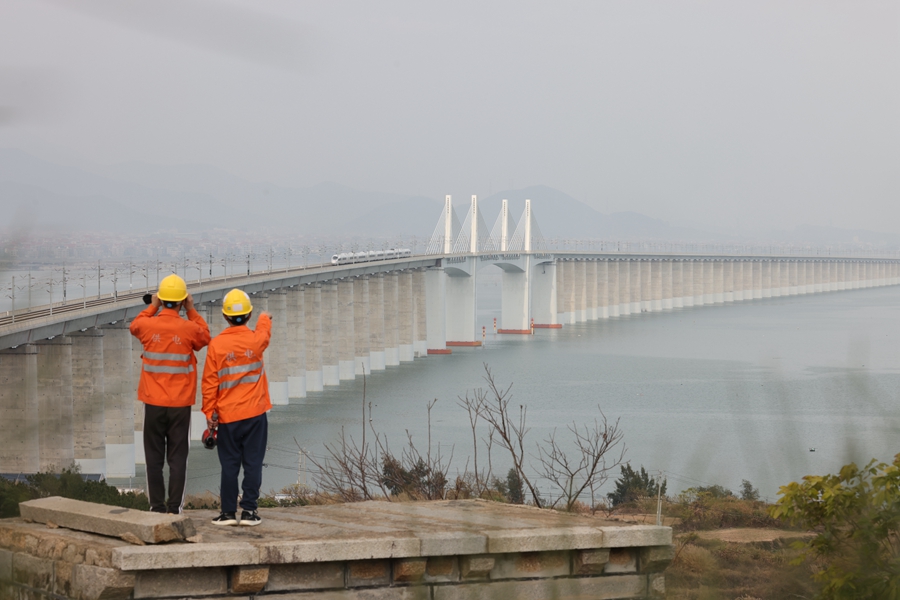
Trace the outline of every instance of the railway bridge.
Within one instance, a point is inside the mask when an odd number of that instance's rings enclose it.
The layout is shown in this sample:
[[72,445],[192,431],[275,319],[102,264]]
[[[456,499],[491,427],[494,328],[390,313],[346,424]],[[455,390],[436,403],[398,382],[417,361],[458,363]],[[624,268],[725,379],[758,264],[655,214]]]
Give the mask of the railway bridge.
[[[220,299],[234,286],[251,293],[256,315],[265,310],[274,316],[272,342],[265,356],[273,403],[283,405],[364,374],[430,356],[452,353],[454,347],[479,346],[483,337],[476,324],[478,271],[490,265],[502,270],[502,311],[498,334],[529,335],[579,322],[784,296],[841,291],[900,284],[900,260],[892,257],[692,252],[550,251],[528,201],[519,220],[512,219],[505,200],[493,227],[489,230],[473,195],[465,218],[459,221],[449,197],[424,254],[340,264],[325,264],[233,277],[212,278],[188,285],[214,336],[224,328]],[[0,319],[0,474],[26,474],[76,463],[83,471],[115,478],[134,476],[136,464],[142,464],[142,405],[136,398],[142,348],[128,332],[128,323],[144,308],[141,292],[19,310]],[[198,440],[206,421],[197,411],[192,435]]]

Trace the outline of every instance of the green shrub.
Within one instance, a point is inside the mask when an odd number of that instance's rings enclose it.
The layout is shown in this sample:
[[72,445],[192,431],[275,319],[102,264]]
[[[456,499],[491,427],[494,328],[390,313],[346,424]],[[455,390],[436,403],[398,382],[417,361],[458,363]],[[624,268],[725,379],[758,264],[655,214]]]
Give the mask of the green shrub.
[[662,479],[661,484],[647,473],[642,465],[639,472],[633,470],[629,464],[621,465],[621,477],[615,481],[616,490],[607,494],[613,506],[636,501],[640,498],[647,497],[655,497],[659,494],[666,496],[666,481]]
[[149,501],[145,495],[132,492],[121,493],[114,487],[103,481],[85,480],[80,473],[80,469],[74,465],[58,472],[48,471],[26,476],[24,481],[13,482],[0,478],[0,517],[6,518],[19,516],[19,503],[36,498],[57,496],[90,502],[140,510],[149,510]]

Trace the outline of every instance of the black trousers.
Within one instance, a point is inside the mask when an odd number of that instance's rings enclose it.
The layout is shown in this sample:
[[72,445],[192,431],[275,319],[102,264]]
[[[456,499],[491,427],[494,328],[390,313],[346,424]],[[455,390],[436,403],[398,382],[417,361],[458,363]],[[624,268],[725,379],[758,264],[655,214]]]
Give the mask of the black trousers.
[[242,492],[240,505],[243,510],[253,511],[257,510],[262,480],[262,471],[267,442],[267,415],[264,413],[259,416],[231,423],[220,423],[218,427],[217,440],[218,455],[222,471],[221,476],[221,512],[236,512],[238,492],[238,474],[243,465],[244,475],[241,484]]
[[[190,444],[191,407],[164,407],[145,404],[145,413],[143,435],[148,493],[151,511],[181,514],[184,501],[187,461]],[[168,499],[166,497],[165,483],[163,469],[165,462],[168,462],[169,474]]]

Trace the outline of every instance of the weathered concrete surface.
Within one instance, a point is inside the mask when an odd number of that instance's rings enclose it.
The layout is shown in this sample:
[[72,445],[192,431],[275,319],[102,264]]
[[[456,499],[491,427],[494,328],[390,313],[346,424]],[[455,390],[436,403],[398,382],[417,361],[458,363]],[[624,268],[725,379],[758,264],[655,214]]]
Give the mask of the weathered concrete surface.
[[[0,521],[0,593],[15,593],[11,598],[93,600],[123,598],[240,598],[270,596],[287,599],[372,600],[382,598],[472,598],[477,597],[542,598],[650,598],[664,595],[664,579],[661,573],[673,556],[671,528],[640,525],[628,526],[598,518],[474,500],[413,503],[367,502],[354,504],[262,510],[263,524],[253,528],[225,528],[212,525],[213,511],[191,511],[200,542],[136,546],[117,538],[9,519]],[[112,509],[144,526],[144,519],[165,516]],[[62,525],[65,519],[55,512],[49,520]],[[106,512],[110,507],[93,507]]]
[[20,503],[20,510],[22,519],[40,523],[50,522],[65,528],[113,537],[119,537],[132,535],[142,542],[150,544],[183,540],[196,534],[191,519],[183,515],[171,515],[147,512],[92,503],[58,497],[48,497]]

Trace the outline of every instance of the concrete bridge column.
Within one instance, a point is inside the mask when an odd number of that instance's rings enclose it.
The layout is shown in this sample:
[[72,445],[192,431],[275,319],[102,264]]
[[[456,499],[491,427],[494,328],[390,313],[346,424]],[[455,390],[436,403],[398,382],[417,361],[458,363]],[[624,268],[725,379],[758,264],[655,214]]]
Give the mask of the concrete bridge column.
[[[71,466],[74,462],[72,350],[72,339],[68,337],[57,337],[34,343],[38,350],[37,390],[38,394],[40,461],[41,470],[57,470]],[[131,371],[130,339],[127,369]],[[134,409],[129,396],[128,407],[129,414]]]
[[652,262],[648,259],[643,259],[639,261],[640,269],[640,312],[651,312],[653,308],[652,304],[653,300],[652,279]]
[[812,263],[813,265],[813,293],[822,293],[824,288],[823,283],[824,280],[823,275],[823,263],[821,260],[817,260]]
[[585,321],[592,321],[598,319],[598,273],[598,260],[587,260],[583,261],[585,270]]
[[631,300],[632,296],[632,286],[631,279],[632,269],[630,260],[623,260],[619,262],[619,283],[620,303],[619,307],[620,315],[625,316],[630,315],[632,311],[632,304]]
[[882,261],[879,264],[879,286],[883,286],[887,285],[886,267],[886,263]]
[[781,262],[777,259],[771,259],[770,264],[771,290],[770,297],[781,297]]
[[762,270],[761,261],[757,260],[752,260],[748,266],[750,267],[750,290],[751,294],[750,299],[758,299],[762,298]]
[[662,310],[662,261],[658,260],[648,260],[650,277],[650,281],[651,301],[650,310],[657,312]]
[[563,292],[564,302],[563,309],[564,317],[563,324],[573,324],[577,322],[575,294],[577,286],[576,281],[576,276],[575,261],[567,260],[562,263],[563,271]]
[[[385,323],[385,366],[399,366],[399,353],[398,308],[399,304],[398,297],[398,273],[393,271],[386,274],[384,281],[385,309],[384,315]],[[441,317],[442,327],[445,327],[445,320]],[[444,273],[440,272],[440,277],[445,277]],[[446,343],[446,333],[442,338]],[[443,285],[443,279],[440,284]]]
[[[415,318],[413,305],[412,274],[411,270],[403,270],[398,275],[398,308],[397,312],[399,339],[399,361],[404,362],[413,361],[415,356],[414,351],[414,338],[413,323]],[[454,278],[449,276],[445,282],[448,286]],[[451,300],[448,293],[448,309]]]
[[96,328],[90,328],[83,332],[75,332],[69,336],[72,341],[72,387],[73,401],[72,422],[75,463],[80,467],[82,473],[100,474],[106,477],[106,458],[104,406],[103,343],[103,331]]
[[900,279],[898,279],[898,265],[895,261],[890,264],[890,276],[891,284],[896,285],[900,283]]
[[714,304],[715,292],[715,280],[713,270],[713,265],[712,260],[703,260],[701,265],[702,273],[702,305]]
[[642,261],[638,260],[632,260],[630,266],[630,279],[631,289],[630,293],[631,305],[631,314],[639,314],[643,309],[643,302],[644,298],[643,293],[645,282],[643,278]]
[[834,283],[835,277],[834,261],[830,260],[825,260],[823,263],[823,291],[827,292],[834,291]]
[[726,259],[722,261],[723,265],[723,300],[726,304],[734,301],[734,261]]
[[597,318],[606,319],[610,318],[609,293],[609,266],[610,264],[608,260],[596,260],[597,280],[596,296],[597,298]]
[[354,323],[354,369],[356,375],[367,375],[371,374],[370,338],[369,319],[369,275],[363,275],[352,280],[353,287]]
[[861,286],[861,265],[859,261],[854,261],[852,264],[852,271],[851,275],[852,283],[852,289],[859,289]]
[[836,264],[836,288],[839,292],[846,289],[845,282],[845,269],[846,261],[837,261]]
[[739,302],[744,300],[744,278],[743,273],[744,261],[739,259],[733,261],[732,264],[733,301]]
[[690,260],[691,272],[691,287],[685,291],[690,291],[690,305],[685,297],[684,306],[703,306],[703,259]]
[[328,280],[321,283],[320,292],[320,331],[319,344],[321,355],[322,382],[323,386],[335,386],[340,384],[340,368],[339,341],[341,334],[341,312],[339,286],[338,280]]
[[875,283],[875,264],[871,261],[866,261],[866,287],[870,288],[874,287]]
[[788,277],[788,295],[798,295],[798,261],[792,260],[787,263]]
[[[415,320],[414,321],[414,357],[427,357],[427,302],[425,272],[424,268],[414,269],[412,284]],[[477,309],[475,263],[472,259],[472,285],[473,291],[471,301],[472,312],[471,327],[475,336]],[[477,345],[481,346],[481,340],[478,338]]]
[[578,260],[573,262],[574,282],[574,321],[579,323],[587,320],[587,260]]
[[685,259],[681,261],[682,267],[682,307],[690,307],[694,306],[694,280],[696,264],[694,260],[690,259]]
[[305,287],[303,291],[304,297],[306,344],[306,378],[307,392],[323,392],[324,386],[322,341],[323,333],[329,333],[323,330],[322,315],[322,284],[313,284]]
[[[138,399],[137,389],[139,385],[140,378],[143,367],[142,355],[143,351],[143,346],[139,340],[132,336],[131,339],[132,361],[132,391],[131,395],[132,401],[132,412],[134,420],[133,429],[133,436],[135,440],[135,464],[145,464],[143,445],[137,441],[142,441],[144,421],[145,404]],[[202,374],[202,367],[198,361],[198,379]],[[192,411],[192,420],[194,415]]]
[[670,260],[661,260],[662,272],[662,310],[671,310],[674,306],[674,261]]
[[607,300],[609,315],[611,317],[616,317],[620,316],[620,293],[619,282],[620,270],[619,265],[621,261],[615,260],[609,260],[607,263],[607,275],[608,281],[607,286],[608,296]]
[[808,293],[808,261],[799,259],[797,267],[798,277],[797,275],[798,289],[798,295],[803,295]]
[[38,405],[37,377],[38,369],[38,348],[30,343],[13,348],[0,350],[0,440],[0,472],[30,474],[37,473],[40,469],[40,444],[39,425],[41,418]]
[[136,444],[143,448],[143,431],[135,431],[134,403],[136,384],[132,377],[132,337],[126,324],[121,321],[117,323],[102,326],[104,334],[103,345],[103,361],[105,406],[104,411],[106,439],[107,477],[113,478],[134,477],[136,457],[135,450]]
[[771,298],[772,276],[771,260],[763,260],[761,263],[761,298]]
[[248,321],[248,325],[251,329],[255,329],[257,324],[259,315],[263,312],[269,312],[268,303],[268,293],[264,291],[262,292],[258,292],[251,295],[251,301],[253,308],[252,314],[250,320]]
[[273,405],[288,405],[287,360],[287,292],[283,289],[277,289],[268,293],[267,303],[269,312],[272,317],[272,326],[270,342],[265,354],[265,362],[267,378],[269,382],[270,399]]
[[369,346],[370,364],[372,370],[386,370],[384,316],[384,274],[378,273],[370,276],[369,285],[368,319],[369,323]]
[[355,340],[355,308],[354,285],[351,279],[339,280],[338,287],[338,300],[339,304],[338,319],[339,324],[338,341],[339,376],[340,380],[351,380],[355,378],[356,371],[355,362],[356,351]]
[[[467,259],[466,268],[469,274],[454,275],[445,263],[445,269],[448,275],[445,282],[446,289],[447,339],[447,346],[481,346],[480,330],[476,339],[476,279],[475,274],[477,267],[475,259]],[[419,276],[411,272],[413,322],[415,341],[422,342],[414,348],[415,356],[419,356],[428,349],[421,348],[425,345],[424,281],[416,284],[417,277],[425,276],[419,272]],[[421,334],[416,328],[421,326]],[[421,293],[417,291],[421,286]]]
[[[431,354],[451,354],[446,344],[447,340],[446,329],[447,320],[446,313],[446,291],[445,286],[447,275],[442,267],[430,267],[425,273],[427,312],[426,334],[427,344],[426,353]],[[506,304],[509,300],[506,288],[506,273],[503,272],[503,289],[501,299],[503,306],[501,319],[507,318],[507,309]],[[386,292],[394,293],[388,280],[396,280],[390,276],[384,279],[384,287]],[[389,319],[386,314],[384,326],[386,334],[389,334],[389,323],[395,323],[396,319]],[[522,292],[517,286],[513,291]],[[385,306],[396,306],[395,304],[391,305],[386,302]],[[389,310],[393,314],[394,310]]]
[[287,336],[287,370],[288,398],[304,398],[306,394],[306,384],[305,371],[306,367],[305,346],[305,323],[304,294],[301,287],[294,287],[288,289],[287,298],[287,312],[286,316]]
[[672,261],[672,308],[683,308],[684,304],[684,276],[683,274],[685,261],[680,259]]
[[557,288],[559,265],[555,260],[551,262],[545,262],[535,265],[532,271],[531,291],[532,317],[536,328],[557,328],[562,327],[558,320],[558,292]]
[[711,262],[713,269],[713,302],[719,304],[724,303],[724,262],[721,260],[716,260]]
[[565,268],[564,264],[566,261],[562,259],[557,259],[555,271],[556,284],[554,289],[556,290],[556,300],[557,312],[554,321],[563,324],[567,324],[568,322],[565,312],[566,301],[565,298]]

